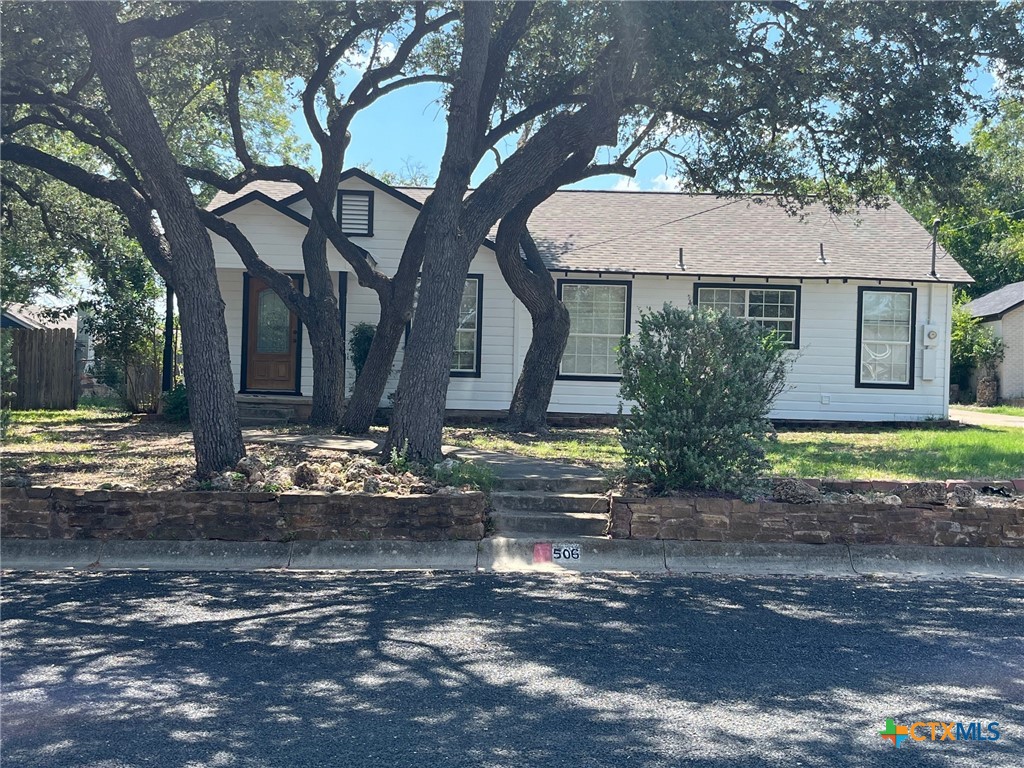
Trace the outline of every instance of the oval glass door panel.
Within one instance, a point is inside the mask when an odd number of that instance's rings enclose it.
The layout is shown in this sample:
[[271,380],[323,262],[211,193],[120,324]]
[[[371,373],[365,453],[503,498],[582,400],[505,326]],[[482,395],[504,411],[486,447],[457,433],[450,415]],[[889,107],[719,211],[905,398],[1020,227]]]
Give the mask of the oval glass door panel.
[[282,354],[288,354],[290,346],[290,313],[278,295],[272,289],[264,289],[258,295],[258,315],[256,347],[257,353]]

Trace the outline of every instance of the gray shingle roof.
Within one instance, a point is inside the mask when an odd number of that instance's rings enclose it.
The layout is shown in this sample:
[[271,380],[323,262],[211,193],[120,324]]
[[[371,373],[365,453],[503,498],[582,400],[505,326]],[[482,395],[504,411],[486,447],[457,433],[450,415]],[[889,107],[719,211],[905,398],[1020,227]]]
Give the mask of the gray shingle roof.
[[[885,209],[862,208],[853,213],[836,217],[820,204],[811,204],[796,216],[790,215],[770,198],[724,198],[705,194],[691,195],[668,192],[558,191],[536,209],[528,225],[551,270],[715,276],[806,278],[854,278],[928,282],[931,265],[931,235],[895,202]],[[939,282],[972,282],[970,275],[940,247],[937,264]],[[279,201],[298,191],[294,185],[258,182],[258,190]],[[420,202],[426,199],[431,189],[399,186],[397,191]],[[210,208],[225,204],[253,190],[251,186],[236,195],[217,195]],[[686,269],[680,269],[680,247]],[[822,246],[826,262],[819,261]]]
[[1024,281],[1005,286],[976,299],[965,305],[965,309],[976,317],[996,319],[1016,307],[1024,305]]

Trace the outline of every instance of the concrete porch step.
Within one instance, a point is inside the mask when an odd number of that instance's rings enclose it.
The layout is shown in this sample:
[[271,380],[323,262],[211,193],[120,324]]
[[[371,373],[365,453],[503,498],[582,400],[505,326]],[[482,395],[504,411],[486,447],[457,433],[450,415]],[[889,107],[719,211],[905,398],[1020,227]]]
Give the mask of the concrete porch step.
[[522,491],[502,491],[490,493],[492,506],[496,511],[524,511],[542,513],[588,513],[608,515],[608,497],[598,494],[588,493]]
[[519,535],[528,536],[544,535],[550,537],[596,536],[601,537],[605,535],[608,522],[607,515],[594,513],[574,512],[544,513],[519,511],[492,511],[490,518],[495,533],[505,536]]
[[554,478],[532,477],[504,477],[496,480],[493,487],[494,492],[543,492],[566,493],[599,494],[607,489],[608,483],[603,477],[558,477]]

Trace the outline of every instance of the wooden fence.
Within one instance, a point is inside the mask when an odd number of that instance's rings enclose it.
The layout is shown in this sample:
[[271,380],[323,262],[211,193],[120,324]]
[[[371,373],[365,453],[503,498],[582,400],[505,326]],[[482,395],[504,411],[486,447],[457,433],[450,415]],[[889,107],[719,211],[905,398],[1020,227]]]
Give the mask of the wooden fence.
[[45,409],[73,409],[77,406],[78,386],[75,356],[75,334],[70,328],[58,329],[5,329],[4,333],[10,333],[12,340],[12,354],[17,376],[13,389],[12,408],[16,410]]

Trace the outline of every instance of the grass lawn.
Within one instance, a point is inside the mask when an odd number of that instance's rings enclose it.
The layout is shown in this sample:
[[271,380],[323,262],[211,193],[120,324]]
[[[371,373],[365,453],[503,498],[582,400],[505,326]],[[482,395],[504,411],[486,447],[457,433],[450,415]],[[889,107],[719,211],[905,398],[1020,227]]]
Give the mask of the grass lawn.
[[955,407],[980,413],[985,413],[1012,416],[1024,417],[1024,406],[1001,405],[990,407],[986,407],[959,405]]
[[[771,446],[768,454],[774,475],[845,479],[943,480],[952,478],[969,479],[1009,479],[1024,476],[1024,433],[1023,429],[970,427],[955,429],[867,429],[860,431],[780,431],[778,442]],[[445,443],[509,452],[532,457],[555,459],[613,470],[622,466],[622,451],[615,429],[555,429],[546,437],[511,435],[487,429],[446,429]]]

